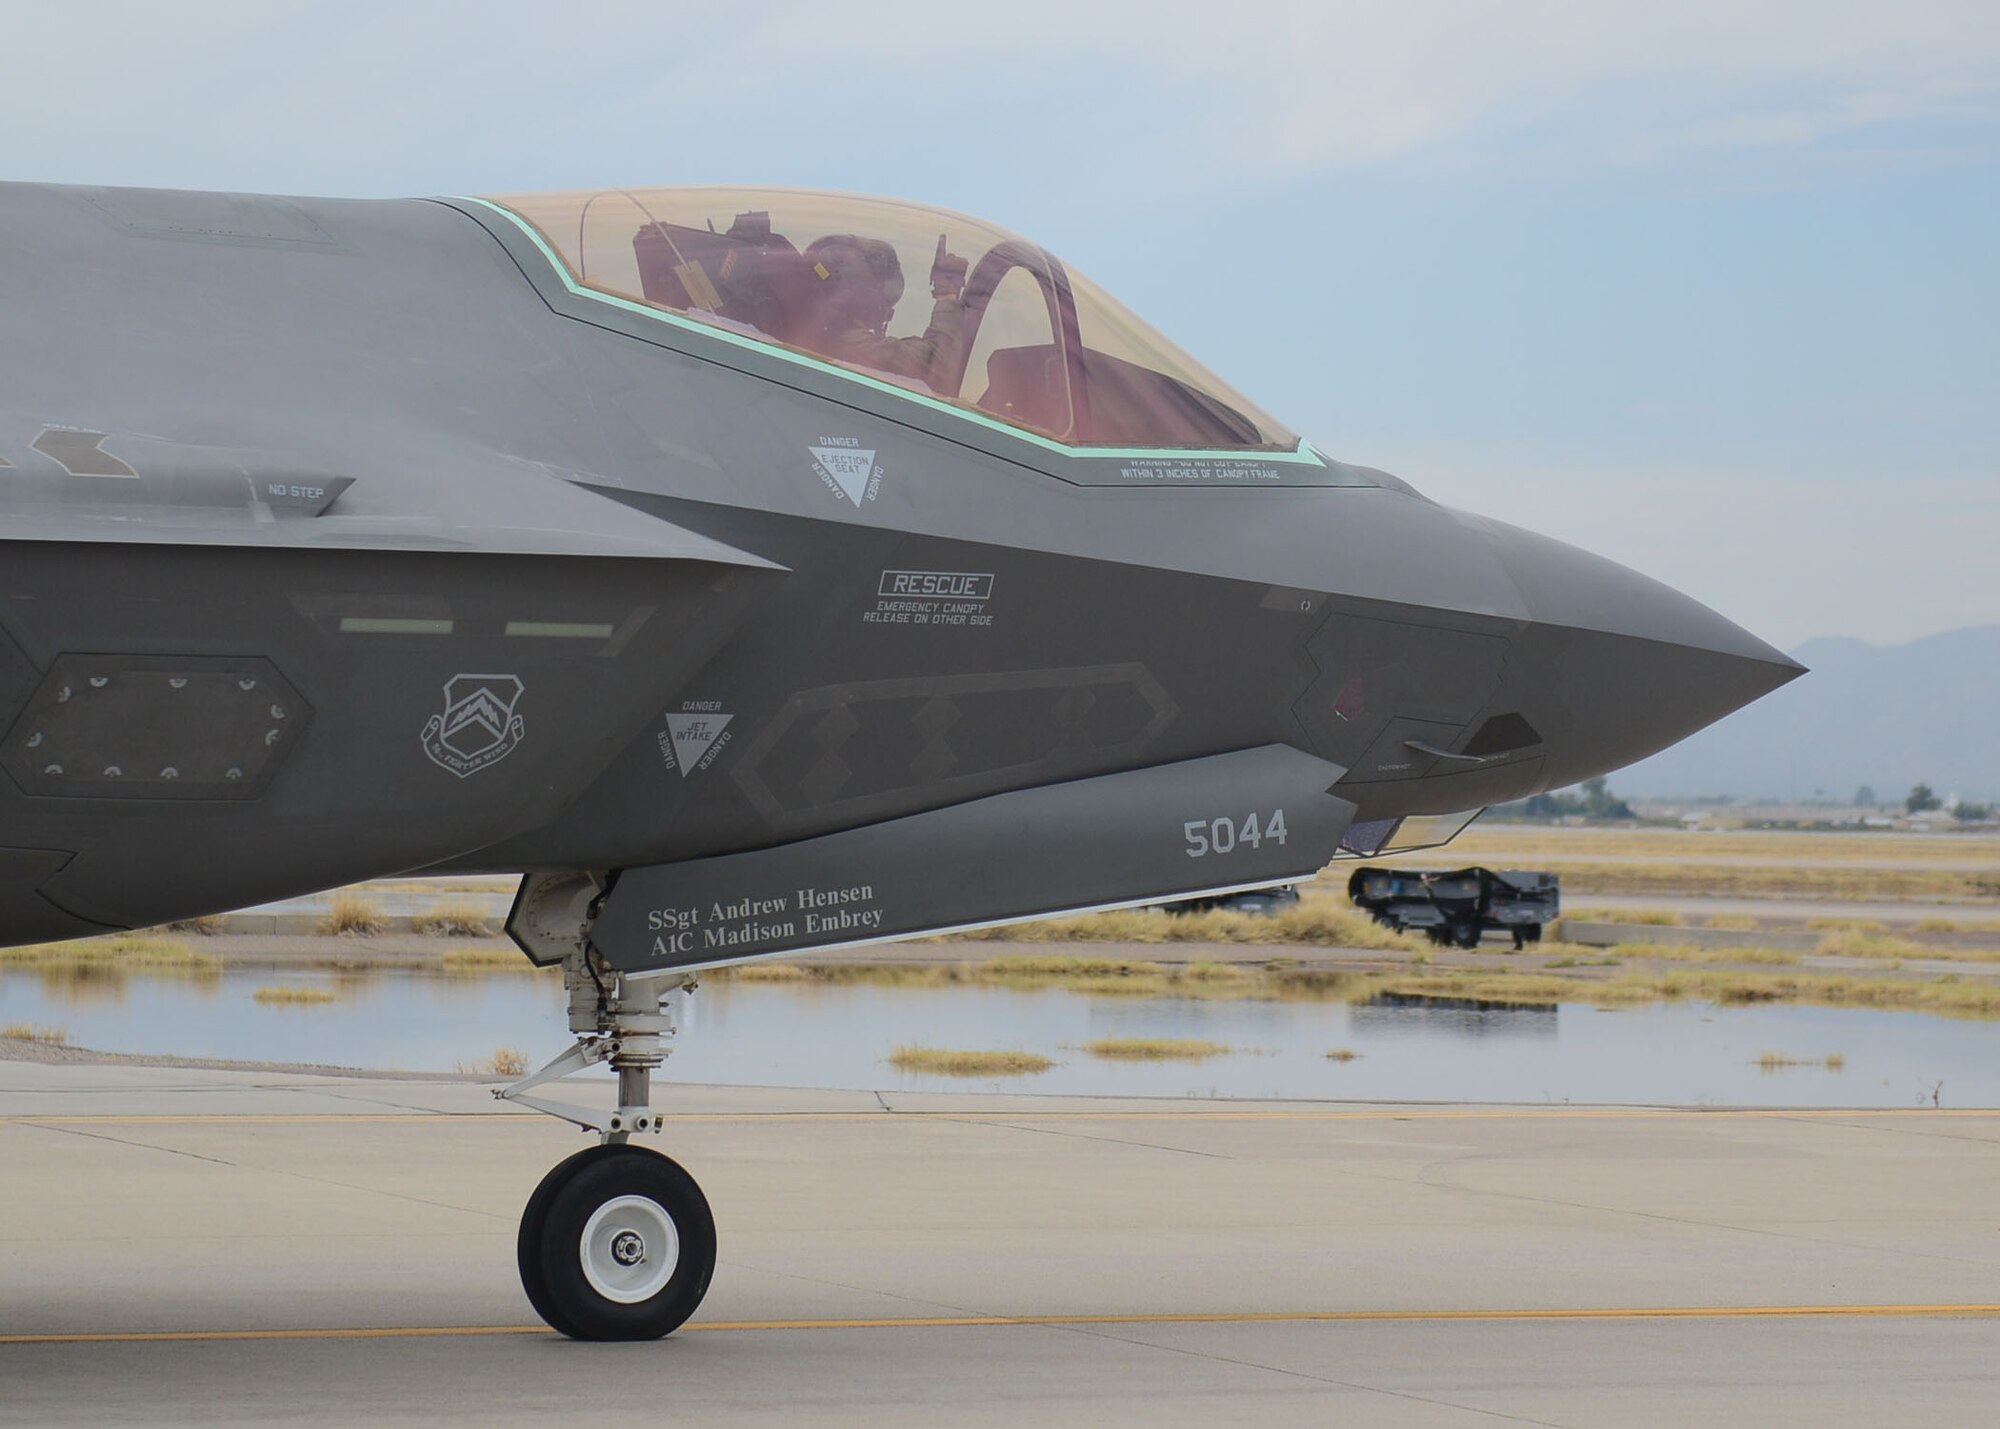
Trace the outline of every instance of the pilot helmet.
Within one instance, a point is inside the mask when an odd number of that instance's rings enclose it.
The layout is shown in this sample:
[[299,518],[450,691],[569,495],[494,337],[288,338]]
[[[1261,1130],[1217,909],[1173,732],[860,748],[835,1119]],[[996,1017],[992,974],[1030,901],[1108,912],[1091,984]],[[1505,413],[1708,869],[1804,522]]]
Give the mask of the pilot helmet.
[[842,321],[878,334],[885,331],[905,288],[899,261],[894,247],[884,240],[849,234],[824,235],[807,246],[803,254],[824,291],[822,311]]

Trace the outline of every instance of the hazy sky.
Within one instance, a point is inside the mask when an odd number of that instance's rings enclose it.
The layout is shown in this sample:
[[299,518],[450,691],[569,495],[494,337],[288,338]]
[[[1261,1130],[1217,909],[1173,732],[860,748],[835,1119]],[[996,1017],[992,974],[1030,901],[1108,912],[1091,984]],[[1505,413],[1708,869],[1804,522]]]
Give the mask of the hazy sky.
[[1,15],[3,177],[370,196],[702,181],[785,183],[901,194],[983,214],[1045,242],[1334,455],[1395,471],[1432,495],[1575,540],[1684,587],[1780,645],[1835,632],[1883,642],[2000,618],[2000,18],[1991,0],[1748,0],[1317,3],[1033,0],[988,7],[894,0],[606,3],[22,3]]

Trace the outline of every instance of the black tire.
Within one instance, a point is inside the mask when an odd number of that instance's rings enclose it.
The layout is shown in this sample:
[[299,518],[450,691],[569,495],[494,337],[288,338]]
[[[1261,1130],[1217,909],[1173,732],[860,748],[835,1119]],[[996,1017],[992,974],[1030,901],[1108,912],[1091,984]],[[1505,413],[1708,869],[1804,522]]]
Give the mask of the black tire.
[[549,1294],[542,1269],[541,1256],[548,1206],[555,1194],[580,1165],[620,1148],[600,1144],[594,1145],[567,1158],[549,1171],[535,1189],[524,1208],[517,1237],[517,1264],[523,1288],[535,1312],[555,1330],[574,1337],[574,1332],[562,1320]]
[[1475,921],[1461,921],[1451,925],[1451,940],[1461,949],[1471,950],[1479,947],[1481,939],[1481,929]]
[[[716,1257],[715,1227],[710,1209],[695,1180],[672,1159],[639,1147],[616,1145],[590,1148],[551,1172],[555,1185],[541,1205],[532,1270],[527,1269],[529,1218],[524,1216],[522,1230],[523,1281],[533,1301],[539,1289],[549,1307],[536,1306],[546,1320],[563,1334],[581,1340],[638,1340],[659,1338],[679,1327],[701,1303],[711,1281]],[[671,1273],[657,1290],[629,1303],[601,1292],[586,1269],[586,1233],[599,1210],[624,1198],[636,1198],[647,1216],[656,1212],[670,1222],[679,1247]],[[646,1234],[638,1237],[640,1260],[618,1268],[642,1277],[646,1257],[658,1252]]]

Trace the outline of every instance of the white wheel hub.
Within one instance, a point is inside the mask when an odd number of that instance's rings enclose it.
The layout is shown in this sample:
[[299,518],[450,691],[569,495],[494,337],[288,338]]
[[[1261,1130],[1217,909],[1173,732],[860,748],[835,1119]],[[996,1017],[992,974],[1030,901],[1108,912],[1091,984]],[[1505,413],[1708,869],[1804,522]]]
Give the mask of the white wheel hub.
[[606,1202],[591,1216],[582,1233],[579,1247],[582,1269],[589,1284],[601,1296],[618,1304],[644,1303],[665,1288],[679,1262],[679,1236],[672,1217],[653,1199],[638,1195],[622,1195]]

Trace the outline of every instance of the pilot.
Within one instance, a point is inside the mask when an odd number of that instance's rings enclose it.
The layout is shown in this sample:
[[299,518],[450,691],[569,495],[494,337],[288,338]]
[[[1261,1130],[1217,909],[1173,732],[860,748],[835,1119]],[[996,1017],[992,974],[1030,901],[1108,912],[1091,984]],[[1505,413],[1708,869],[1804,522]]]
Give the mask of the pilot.
[[940,235],[930,278],[934,307],[924,334],[894,339],[885,332],[905,289],[900,263],[894,247],[882,239],[835,233],[816,240],[803,251],[818,292],[812,319],[806,326],[804,346],[844,363],[915,380],[943,395],[951,396],[959,379],[968,311],[962,299],[967,261],[947,251],[945,235]]

